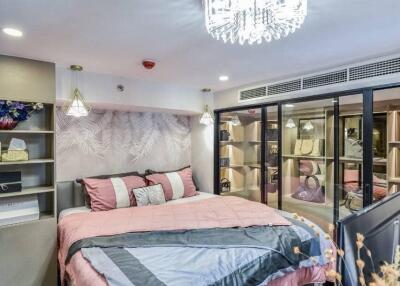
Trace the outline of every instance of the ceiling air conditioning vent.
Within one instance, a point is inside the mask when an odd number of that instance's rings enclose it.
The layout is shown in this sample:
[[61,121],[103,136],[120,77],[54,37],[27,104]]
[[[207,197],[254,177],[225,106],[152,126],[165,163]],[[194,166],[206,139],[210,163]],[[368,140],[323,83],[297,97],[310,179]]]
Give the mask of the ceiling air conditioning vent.
[[307,89],[312,88],[329,85],[346,82],[347,80],[347,69],[342,70],[318,75],[303,78],[303,89]]
[[378,62],[350,68],[349,71],[349,79],[350,81],[386,75],[400,72],[400,58],[397,58]]
[[266,96],[266,86],[261,86],[263,87],[260,87],[252,89],[240,91],[240,100],[248,100],[261,98]]
[[268,95],[272,95],[285,93],[290,92],[297,91],[301,90],[301,79],[298,79],[290,81],[274,84],[268,86]]

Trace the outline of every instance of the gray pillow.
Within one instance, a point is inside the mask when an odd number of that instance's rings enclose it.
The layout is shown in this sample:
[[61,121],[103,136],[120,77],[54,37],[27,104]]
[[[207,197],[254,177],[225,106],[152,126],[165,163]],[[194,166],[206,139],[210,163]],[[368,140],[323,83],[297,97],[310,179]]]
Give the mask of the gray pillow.
[[166,202],[163,189],[161,184],[156,184],[158,185],[153,185],[145,187],[137,188],[133,189],[132,192],[133,192],[136,199],[137,205],[138,207],[142,206],[153,205],[158,205],[166,203]]

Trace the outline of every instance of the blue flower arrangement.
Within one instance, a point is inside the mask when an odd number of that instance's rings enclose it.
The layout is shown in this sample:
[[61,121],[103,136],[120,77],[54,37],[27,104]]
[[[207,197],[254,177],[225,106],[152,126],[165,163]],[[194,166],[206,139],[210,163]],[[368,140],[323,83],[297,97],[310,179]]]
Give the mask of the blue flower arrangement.
[[0,129],[13,129],[18,123],[26,120],[30,117],[33,112],[42,110],[44,106],[42,103],[28,103],[13,101],[0,100]]

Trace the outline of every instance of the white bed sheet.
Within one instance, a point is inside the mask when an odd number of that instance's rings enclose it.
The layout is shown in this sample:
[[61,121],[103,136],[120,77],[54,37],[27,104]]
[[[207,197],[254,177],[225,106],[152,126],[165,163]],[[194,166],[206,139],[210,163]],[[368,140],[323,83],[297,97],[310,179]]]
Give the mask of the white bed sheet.
[[[202,192],[198,192],[199,195],[191,197],[183,198],[175,200],[167,201],[166,204],[180,204],[195,201],[202,200],[210,198],[217,196],[216,195],[209,193]],[[59,220],[68,215],[74,214],[77,213],[87,213],[91,211],[91,209],[90,208],[86,206],[82,206],[82,207],[69,208],[61,211],[59,215]]]

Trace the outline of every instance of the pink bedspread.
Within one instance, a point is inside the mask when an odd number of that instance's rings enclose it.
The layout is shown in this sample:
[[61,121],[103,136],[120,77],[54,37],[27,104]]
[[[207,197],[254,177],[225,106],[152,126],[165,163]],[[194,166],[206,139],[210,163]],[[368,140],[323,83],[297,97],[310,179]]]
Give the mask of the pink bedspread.
[[58,255],[62,283],[66,272],[71,281],[77,286],[106,285],[105,281],[82,256],[80,252],[73,256],[67,266],[64,262],[70,246],[75,242],[83,238],[118,234],[130,232],[190,229],[212,228],[243,227],[258,225],[290,225],[290,223],[271,208],[262,204],[235,197],[216,197],[208,199],[182,204],[177,204],[126,208],[109,211],[73,214],[62,218],[58,225],[59,248]]

